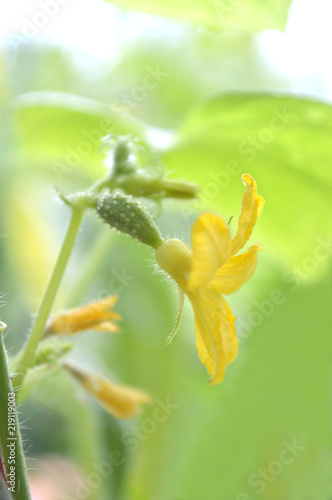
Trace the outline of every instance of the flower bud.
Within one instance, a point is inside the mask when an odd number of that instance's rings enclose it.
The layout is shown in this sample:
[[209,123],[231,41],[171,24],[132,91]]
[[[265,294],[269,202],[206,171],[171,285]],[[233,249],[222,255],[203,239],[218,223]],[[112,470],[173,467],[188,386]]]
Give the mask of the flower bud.
[[163,240],[158,228],[149,214],[143,209],[141,205],[129,197],[116,193],[117,194],[106,195],[99,199],[96,208],[101,219],[106,223],[122,232],[127,234],[152,247],[157,248],[162,244]]
[[74,348],[73,343],[65,342],[57,344],[48,342],[44,342],[46,343],[41,343],[36,353],[34,358],[33,365],[35,367],[39,365],[48,364],[53,364],[57,362],[70,351]]
[[62,365],[83,387],[86,391],[94,396],[104,408],[108,412],[115,417],[119,419],[127,419],[136,416],[140,411],[142,404],[146,404],[151,402],[151,397],[146,393],[137,389],[130,387],[113,383],[113,382],[95,373],[90,373],[84,370],[66,363]]
[[190,199],[197,197],[198,191],[198,186],[188,182],[170,179],[166,179],[164,175],[154,176],[149,176],[142,170],[138,171],[134,174],[119,177],[116,184],[128,194],[136,196],[147,197]]

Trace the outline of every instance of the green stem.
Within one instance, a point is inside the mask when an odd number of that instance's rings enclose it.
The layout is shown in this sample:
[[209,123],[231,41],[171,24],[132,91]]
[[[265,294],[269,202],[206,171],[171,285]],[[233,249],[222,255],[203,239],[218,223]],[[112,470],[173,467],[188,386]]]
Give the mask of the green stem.
[[111,249],[114,237],[114,233],[107,228],[102,227],[100,234],[96,236],[96,240],[90,250],[86,255],[79,267],[84,270],[74,282],[66,290],[64,299],[60,302],[60,307],[77,307],[84,298],[86,291],[100,269],[104,265],[105,260]]
[[34,325],[26,343],[15,370],[17,374],[15,377],[15,384],[16,392],[20,390],[26,373],[33,361],[37,346],[42,337],[46,323],[50,313],[62,278],[65,270],[84,214],[84,208],[81,206],[73,206],[71,218],[67,230],[66,234],[51,277],[47,287],[39,309],[37,315]]
[[[2,333],[0,333],[0,378],[1,382],[0,387],[0,438],[1,454],[5,471],[7,477],[8,485],[11,489],[14,498],[18,500],[31,500],[27,475],[27,472],[18,417],[16,409],[15,397],[12,386],[8,366],[7,358]],[[14,424],[10,419],[14,418]],[[14,474],[9,474],[14,470]],[[10,468],[15,466],[15,469]]]

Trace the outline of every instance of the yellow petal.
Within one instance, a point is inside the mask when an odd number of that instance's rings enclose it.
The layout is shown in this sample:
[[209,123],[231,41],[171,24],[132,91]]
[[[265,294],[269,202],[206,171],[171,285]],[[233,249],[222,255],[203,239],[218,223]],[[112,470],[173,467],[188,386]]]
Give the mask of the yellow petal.
[[103,322],[96,325],[94,325],[93,329],[97,331],[101,331],[115,333],[119,332],[119,327],[115,324],[110,321],[105,321],[107,322]]
[[236,256],[231,257],[225,265],[221,267],[209,285],[216,288],[220,292],[223,294],[231,294],[240,288],[253,274],[255,270],[257,262],[257,254],[258,250],[261,250],[261,246],[256,244],[250,247],[249,250]]
[[106,311],[112,308],[117,301],[119,296],[115,295],[111,295],[107,297],[99,300],[95,302],[90,303],[91,306],[95,308],[95,310],[104,311]]
[[228,226],[222,217],[209,213],[205,213],[199,217],[192,227],[192,250],[193,254],[192,263],[188,284],[188,290],[197,290],[209,282],[213,277],[219,268],[228,260],[230,252],[230,231]]
[[238,348],[238,342],[235,334],[234,319],[230,309],[228,305],[221,295],[215,290],[204,288],[198,292],[188,294],[189,298],[193,306],[195,316],[196,344],[201,361],[206,367],[212,377],[211,384],[215,385],[223,380],[227,365],[235,358]]
[[92,329],[102,331],[117,332],[118,328],[110,322],[121,319],[121,315],[109,310],[115,303],[118,298],[115,294],[111,296],[89,304],[76,308],[70,309],[61,313],[56,314],[50,318],[45,331],[44,336],[55,334],[63,334],[70,335],[85,330]]
[[105,320],[117,319],[121,319],[118,314],[108,310],[117,302],[118,298],[115,294],[108,297],[85,305],[75,309],[71,309],[68,313],[71,311],[71,314],[74,319],[75,314],[77,318],[77,322],[79,322],[83,325],[92,325],[97,322]]
[[229,328],[226,329],[224,333],[225,343],[227,346],[228,351],[227,353],[228,359],[228,363],[230,363],[236,358],[238,351],[238,340],[236,335],[234,322],[235,318],[233,315],[231,310],[227,302],[221,296],[221,298],[225,305],[226,311],[226,323],[228,324]]
[[106,410],[116,418],[123,419],[132,418],[140,412],[140,404],[151,402],[151,397],[146,393],[127,386],[116,384],[96,374],[87,372],[85,370],[66,364],[63,366],[81,383],[85,390],[92,394]]
[[110,312],[102,312],[97,315],[93,318],[92,317],[93,321],[97,321],[101,322],[104,320],[121,320],[121,316],[119,314],[112,311],[108,311]]
[[264,198],[257,194],[257,188],[256,181],[248,174],[243,174],[242,179],[247,186],[243,195],[241,209],[238,226],[238,230],[236,235],[233,239],[231,245],[231,255],[233,255],[239,251],[246,243],[251,235],[253,228],[256,223],[257,219],[261,212],[264,204]]
[[196,346],[200,360],[206,367],[208,373],[212,376],[214,372],[215,368],[215,364],[213,350],[210,343],[205,339],[207,343],[208,347],[207,348],[203,340],[201,330],[202,330],[204,335],[204,328],[200,330],[199,322],[195,320]]
[[86,379],[85,388],[97,398],[106,411],[107,411],[116,418],[123,419],[131,418],[137,415],[141,410],[140,405],[144,403],[148,403],[152,400],[149,395],[141,391],[126,386],[115,384],[107,380],[97,377],[91,378]]

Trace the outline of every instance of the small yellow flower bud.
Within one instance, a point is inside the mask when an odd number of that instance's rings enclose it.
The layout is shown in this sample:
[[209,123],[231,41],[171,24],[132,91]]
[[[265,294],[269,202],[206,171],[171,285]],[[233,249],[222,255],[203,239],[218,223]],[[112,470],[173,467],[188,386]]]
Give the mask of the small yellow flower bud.
[[84,388],[84,389],[95,397],[105,409],[108,412],[115,417],[121,419],[131,418],[139,413],[141,404],[147,403],[151,403],[151,397],[146,393],[130,387],[116,384],[96,374],[87,372],[79,368],[64,363],[64,367]]
[[138,171],[134,174],[120,177],[117,181],[117,185],[123,189],[127,194],[136,196],[156,198],[167,198],[192,199],[196,197],[199,190],[197,185],[188,182],[170,179],[166,179],[164,175],[154,176],[149,176],[143,171]]
[[66,335],[70,335],[85,330],[93,330],[113,332],[118,332],[118,327],[112,321],[122,319],[117,313],[108,310],[115,304],[118,298],[115,294],[95,302],[90,303],[84,306],[68,310],[62,313],[55,314],[48,322],[44,333],[44,337],[55,334]]

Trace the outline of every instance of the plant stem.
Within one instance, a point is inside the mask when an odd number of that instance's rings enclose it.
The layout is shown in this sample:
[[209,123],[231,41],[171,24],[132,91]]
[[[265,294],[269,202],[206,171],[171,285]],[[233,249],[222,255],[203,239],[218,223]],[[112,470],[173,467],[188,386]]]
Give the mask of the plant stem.
[[89,286],[90,285],[100,269],[104,265],[106,257],[109,253],[113,243],[114,237],[114,232],[108,230],[109,228],[102,227],[100,233],[96,236],[96,240],[91,248],[84,257],[82,262],[80,264],[80,268],[84,269],[84,272],[81,272],[78,278],[66,290],[64,299],[60,302],[60,307],[77,307],[84,298],[86,292]]
[[[0,332],[0,378],[1,382],[0,389],[0,445],[2,458],[8,482],[12,480],[16,485],[9,484],[14,498],[18,500],[31,500],[24,454],[17,412],[16,409],[15,399],[8,367],[6,352],[3,340],[3,336]],[[15,467],[13,476],[8,474],[14,470],[10,467]],[[15,423],[8,419],[14,418]]]
[[52,307],[62,278],[65,270],[84,214],[84,208],[81,206],[72,206],[72,214],[63,243],[54,268],[39,309],[37,315],[36,319],[31,332],[21,354],[16,367],[15,386],[16,391],[20,390],[26,373],[33,361],[36,349],[42,337],[46,323]]

